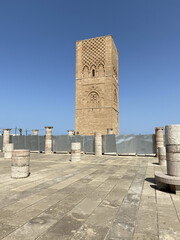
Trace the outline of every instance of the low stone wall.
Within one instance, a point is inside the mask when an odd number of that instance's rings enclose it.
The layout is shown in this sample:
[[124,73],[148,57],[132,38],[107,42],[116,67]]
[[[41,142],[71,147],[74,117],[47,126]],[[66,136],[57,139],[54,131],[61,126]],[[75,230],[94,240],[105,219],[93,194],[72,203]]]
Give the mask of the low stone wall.
[[[155,136],[154,134],[148,135],[118,135],[116,137],[113,133],[109,135],[102,135],[102,153],[115,153],[124,155],[129,154],[156,154]],[[81,152],[95,154],[95,140],[94,136],[88,136],[74,135],[70,136],[66,135],[57,135],[52,137],[52,152],[71,152],[71,142],[81,142]],[[14,149],[28,149],[31,151],[38,151],[42,152],[45,151],[45,136],[31,135],[29,136],[10,136],[10,143],[14,143]],[[3,143],[3,139],[0,135],[0,148],[2,151]]]

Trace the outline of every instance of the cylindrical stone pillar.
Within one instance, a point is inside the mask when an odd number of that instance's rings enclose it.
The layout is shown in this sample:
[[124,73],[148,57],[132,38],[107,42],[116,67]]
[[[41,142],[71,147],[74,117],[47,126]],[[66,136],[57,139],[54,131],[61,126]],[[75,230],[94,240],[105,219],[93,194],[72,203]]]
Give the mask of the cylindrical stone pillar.
[[33,135],[38,135],[38,131],[40,130],[36,129],[33,129]]
[[66,130],[68,131],[68,135],[71,136],[74,134],[74,130]]
[[5,145],[8,144],[9,144],[10,140],[10,133],[11,129],[3,129],[3,153],[5,150]]
[[163,147],[164,146],[163,131],[163,127],[156,127],[155,129],[155,133],[156,147],[156,156],[158,156],[158,147]]
[[24,178],[29,176],[30,172],[30,150],[19,149],[17,150],[13,150],[12,155],[11,173],[11,177],[14,178]]
[[52,128],[54,127],[50,126],[47,126],[45,127],[46,131],[45,146],[45,154],[51,154],[52,152]]
[[113,128],[107,128],[107,135],[113,134]]
[[81,143],[79,142],[72,142],[71,145],[71,161],[74,162],[82,160],[81,159]]
[[166,147],[166,151],[167,169],[167,174],[173,176],[180,177],[180,125],[167,125],[165,128]]
[[6,144],[5,147],[4,155],[4,159],[12,159],[12,152],[14,149],[14,144],[12,143],[8,143],[10,144]]
[[96,132],[95,135],[95,155],[99,155],[98,156],[102,155],[102,134],[98,132]]
[[165,167],[166,163],[166,148],[164,147],[158,147],[158,153],[159,163],[160,165],[164,165]]

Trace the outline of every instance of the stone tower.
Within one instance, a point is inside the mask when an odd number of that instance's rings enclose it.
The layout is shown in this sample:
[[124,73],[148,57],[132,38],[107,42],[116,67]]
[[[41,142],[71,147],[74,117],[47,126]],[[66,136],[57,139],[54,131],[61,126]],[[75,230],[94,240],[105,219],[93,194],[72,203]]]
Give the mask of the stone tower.
[[119,93],[118,70],[118,52],[114,43],[112,36],[109,35],[107,36],[100,37],[79,41],[76,42],[76,105],[75,128],[75,134],[88,135],[92,135],[96,132],[100,132],[103,134],[107,134],[107,128],[113,128],[113,132],[116,134],[119,134]]

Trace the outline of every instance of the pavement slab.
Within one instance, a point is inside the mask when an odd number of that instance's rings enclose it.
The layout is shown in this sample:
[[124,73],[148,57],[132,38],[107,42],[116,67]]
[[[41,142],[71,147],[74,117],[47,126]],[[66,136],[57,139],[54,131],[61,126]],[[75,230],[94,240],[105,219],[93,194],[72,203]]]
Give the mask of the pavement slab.
[[80,162],[70,163],[70,154],[54,154],[48,155],[36,153],[31,153],[31,173],[28,178],[20,179],[12,179],[10,176],[10,161],[3,158],[3,153],[0,153],[0,239],[7,240],[95,240],[166,240],[180,239],[180,196],[170,192],[161,191],[157,189],[154,177],[155,171],[166,172],[165,167],[159,166],[157,158],[145,156],[112,156],[108,155],[96,156],[83,154]]

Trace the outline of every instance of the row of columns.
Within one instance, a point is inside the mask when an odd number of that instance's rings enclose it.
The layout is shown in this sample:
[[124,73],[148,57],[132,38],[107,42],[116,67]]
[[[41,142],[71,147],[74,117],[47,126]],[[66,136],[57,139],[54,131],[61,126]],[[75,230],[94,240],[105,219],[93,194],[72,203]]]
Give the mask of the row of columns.
[[[51,126],[47,126],[45,127],[46,131],[46,135],[45,148],[45,153],[47,154],[51,154],[52,152],[52,131],[53,127]],[[5,129],[4,128],[3,135],[3,152],[5,152],[5,146],[10,143],[10,133],[11,129],[7,129],[9,128]],[[34,129],[33,131],[33,135],[38,135],[38,129]]]
[[[46,131],[46,135],[45,148],[45,153],[47,154],[51,154],[52,152],[52,131],[53,127],[51,126],[47,126],[45,127]],[[163,127],[156,127],[155,129],[156,147],[156,154],[158,157],[159,153],[159,147],[164,147],[163,132]],[[100,133],[95,133],[95,155],[102,155],[102,134]],[[9,143],[10,141],[10,133],[11,129],[4,129],[3,140],[3,153],[5,150],[5,145]],[[113,134],[113,130],[112,128],[108,128],[107,130],[107,134]],[[68,135],[71,136],[75,133],[74,132],[73,130],[68,130]],[[33,131],[33,135],[38,135],[38,129],[34,129]]]
[[164,154],[163,163],[165,159],[167,169],[167,174],[165,174],[161,172],[157,172],[155,173],[155,177],[157,184],[158,188],[162,190],[168,189],[168,187],[177,194],[177,193],[180,194],[180,125],[169,125],[165,126],[165,147],[160,147],[158,148],[159,152],[159,162],[161,166],[161,161],[160,161]]
[[[46,132],[45,147],[45,154],[51,154],[52,152],[52,131],[53,127],[51,126],[46,126],[45,128]],[[95,133],[95,155],[102,155],[102,134],[100,133]],[[3,142],[3,152],[5,152],[5,146],[10,143],[10,130],[12,129],[4,129]],[[38,130],[33,130],[36,131],[36,135],[38,135]],[[74,131],[70,130],[68,131],[72,131],[71,133],[73,136],[72,132]]]
[[[51,126],[45,126],[46,133],[45,148],[45,153],[47,154],[51,154],[52,152],[52,131],[53,127]],[[95,155],[102,155],[102,134],[100,133],[95,133]],[[11,129],[4,129],[3,138],[3,152],[5,152],[5,145],[9,144],[10,142],[10,133]],[[113,128],[108,128],[107,130],[107,134],[113,134]],[[71,136],[75,133],[74,132],[73,130],[68,130],[68,135]],[[34,129],[33,131],[33,135],[38,135],[38,129]]]
[[[10,133],[11,129],[7,128],[5,129],[3,129],[3,153],[5,150],[5,145],[8,144],[9,144],[10,140]],[[38,135],[38,131],[40,131],[38,129],[34,129],[33,131],[33,135]]]
[[156,135],[156,153],[159,160],[159,164],[162,165],[166,165],[167,163],[167,171],[168,175],[180,177],[180,125],[167,125],[165,128],[165,147],[164,144],[163,131],[163,127],[159,127],[155,128]]

